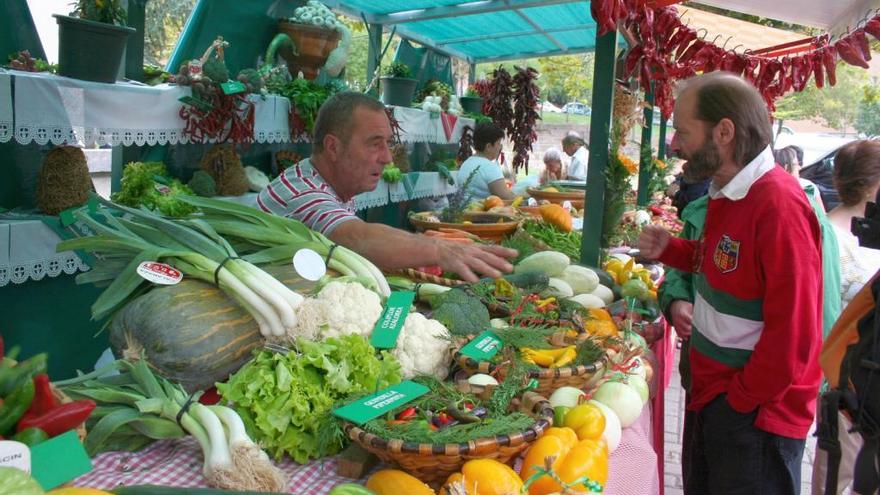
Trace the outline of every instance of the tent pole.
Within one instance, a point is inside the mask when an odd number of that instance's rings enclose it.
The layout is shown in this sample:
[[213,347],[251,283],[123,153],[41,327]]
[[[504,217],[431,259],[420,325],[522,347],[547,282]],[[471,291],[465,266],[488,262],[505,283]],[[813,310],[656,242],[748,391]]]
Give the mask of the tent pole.
[[649,169],[650,169],[652,157],[652,137],[654,96],[652,83],[651,87],[645,88],[645,98],[647,105],[644,110],[644,126],[642,130],[640,153],[637,206],[642,207],[647,205],[650,198],[648,196],[648,187],[650,179]]
[[605,201],[605,178],[604,173],[609,161],[610,125],[612,115],[618,40],[618,32],[616,30],[601,36],[597,35],[594,68],[594,90],[592,96],[592,110],[589,140],[590,144],[585,207],[583,234],[580,259],[583,264],[590,266],[599,266],[601,255],[601,243]]
[[[377,70],[381,63],[382,29],[382,24],[367,24],[368,38],[368,45],[367,68],[365,85],[369,85],[373,79]],[[370,93],[374,96],[378,96],[378,84],[371,89]]]
[[661,119],[659,132],[658,153],[658,159],[662,160],[666,160],[666,142],[667,124],[667,120],[663,118],[661,112]]

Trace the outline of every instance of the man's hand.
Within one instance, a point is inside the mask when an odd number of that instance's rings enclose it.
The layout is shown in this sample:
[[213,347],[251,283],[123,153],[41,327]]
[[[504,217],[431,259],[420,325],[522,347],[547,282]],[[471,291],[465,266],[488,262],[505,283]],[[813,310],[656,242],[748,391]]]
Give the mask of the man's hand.
[[653,260],[659,258],[668,245],[671,235],[663,227],[650,225],[643,228],[638,240],[638,247],[641,255],[646,258]]
[[683,339],[689,338],[692,332],[693,310],[693,303],[683,300],[675,300],[670,304],[669,311],[673,326],[678,336]]
[[513,265],[506,260],[517,256],[518,251],[494,245],[463,244],[442,240],[437,240],[438,256],[437,263],[446,271],[456,272],[466,282],[476,282],[480,279],[477,274],[492,278],[497,278],[512,271]]

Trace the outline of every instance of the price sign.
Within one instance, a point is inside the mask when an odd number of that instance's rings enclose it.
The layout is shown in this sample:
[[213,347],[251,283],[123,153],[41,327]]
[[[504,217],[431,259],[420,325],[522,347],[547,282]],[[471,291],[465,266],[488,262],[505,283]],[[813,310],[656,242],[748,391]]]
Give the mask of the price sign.
[[333,414],[356,424],[361,425],[409,402],[429,392],[428,387],[412,381],[404,381],[376,393],[334,410]]
[[378,349],[390,349],[395,347],[399,333],[403,326],[410,307],[415,297],[415,293],[410,291],[405,291],[401,292],[393,292],[388,299],[383,313],[377,322],[371,338],[371,345]]
[[141,262],[136,271],[143,278],[153,283],[160,285],[174,285],[178,283],[182,280],[182,273],[168,264],[156,262]]
[[495,356],[500,349],[501,345],[500,339],[491,331],[485,331],[479,335],[461,349],[461,354],[472,358],[478,361],[485,361],[490,359]]

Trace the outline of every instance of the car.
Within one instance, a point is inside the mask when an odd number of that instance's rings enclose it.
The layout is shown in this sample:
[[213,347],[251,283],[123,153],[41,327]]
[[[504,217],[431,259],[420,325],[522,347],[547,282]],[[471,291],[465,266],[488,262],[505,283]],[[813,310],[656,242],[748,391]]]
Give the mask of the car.
[[819,190],[826,211],[830,211],[841,203],[836,187],[833,182],[833,174],[834,160],[839,149],[838,147],[820,158],[819,160],[806,167],[800,169],[799,173],[799,177],[813,182]]
[[563,105],[562,111],[565,113],[583,115],[587,116],[591,115],[591,108],[587,105],[583,103],[579,102],[570,102]]
[[548,101],[544,101],[541,105],[541,112],[559,113],[563,113],[563,110],[559,107]]

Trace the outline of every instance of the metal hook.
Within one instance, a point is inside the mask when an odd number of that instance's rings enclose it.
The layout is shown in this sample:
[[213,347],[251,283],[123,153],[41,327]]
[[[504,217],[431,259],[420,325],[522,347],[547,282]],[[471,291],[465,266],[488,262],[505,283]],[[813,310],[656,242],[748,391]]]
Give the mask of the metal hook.
[[722,34],[718,34],[713,40],[712,43],[713,45],[717,45],[717,40],[723,36]]
[[[708,34],[708,30],[705,28],[698,28],[696,31],[697,35],[701,40],[705,41],[705,38]],[[705,32],[704,33],[701,37],[700,32],[701,31]]]
[[727,43],[733,38],[733,35],[730,35],[725,41],[722,46],[722,50],[725,50],[726,48]]
[[731,51],[732,52],[735,54],[737,54],[736,49],[743,46],[743,44],[741,43],[732,48]]

